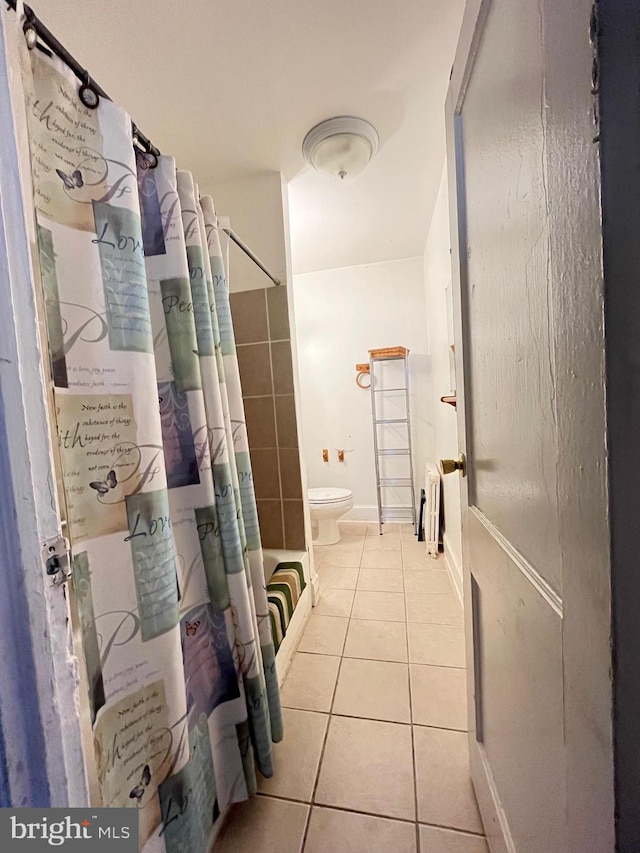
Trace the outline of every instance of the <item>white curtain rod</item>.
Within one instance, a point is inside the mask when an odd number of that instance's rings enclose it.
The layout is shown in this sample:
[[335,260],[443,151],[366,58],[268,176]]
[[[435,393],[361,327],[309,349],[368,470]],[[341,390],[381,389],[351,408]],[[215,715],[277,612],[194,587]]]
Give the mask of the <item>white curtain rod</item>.
[[273,275],[269,270],[255,254],[231,228],[222,228],[230,238],[272,281],[274,285],[279,286],[282,284],[281,280]]

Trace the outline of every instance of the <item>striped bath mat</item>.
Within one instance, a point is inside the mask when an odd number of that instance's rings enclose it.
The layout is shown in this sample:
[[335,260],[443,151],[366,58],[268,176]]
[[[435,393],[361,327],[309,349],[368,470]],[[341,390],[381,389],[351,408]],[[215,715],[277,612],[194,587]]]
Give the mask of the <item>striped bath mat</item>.
[[287,628],[299,599],[306,585],[302,563],[298,562],[284,562],[278,564],[267,587],[267,592],[274,643],[276,653],[285,636]]

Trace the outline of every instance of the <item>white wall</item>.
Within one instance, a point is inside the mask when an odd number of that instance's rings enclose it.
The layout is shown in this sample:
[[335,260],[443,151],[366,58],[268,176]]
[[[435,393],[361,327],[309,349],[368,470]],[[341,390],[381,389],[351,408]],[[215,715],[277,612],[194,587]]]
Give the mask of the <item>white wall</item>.
[[[309,485],[343,487],[354,491],[355,505],[352,518],[375,521],[377,516],[370,393],[356,386],[355,363],[369,361],[368,349],[399,345],[410,348],[412,426],[414,447],[414,465],[418,494],[427,457],[431,458],[432,429],[428,415],[430,385],[423,258],[411,258],[397,261],[329,270],[294,276],[293,282],[298,358],[301,384],[302,428]],[[337,448],[345,448],[345,463],[337,460]],[[330,449],[330,462],[322,461],[322,448]],[[406,502],[406,492],[403,499],[396,494],[396,502]],[[398,447],[402,436],[397,432]]]
[[[273,275],[286,284],[288,274],[286,248],[289,226],[285,219],[286,192],[280,172],[260,172],[242,179],[199,187],[201,195],[208,194],[212,196],[218,215],[229,217],[234,231],[260,259]],[[274,286],[269,279],[238,247],[230,243],[230,286],[233,291],[249,290]]]
[[[441,396],[453,392],[455,383],[450,364],[451,344],[453,340],[452,327],[447,300],[451,292],[451,269],[447,173],[445,164],[425,250],[424,265],[428,328],[431,351],[431,372],[433,408],[431,414],[433,425],[434,457],[438,460],[442,458],[456,458],[458,454],[458,434],[455,408],[439,402]],[[452,569],[457,575],[456,579],[461,585],[462,576],[459,474],[451,474],[443,478],[444,513],[445,519],[445,547]]]
[[284,229],[284,245],[286,269],[286,276],[282,281],[287,284],[291,350],[294,384],[294,396],[298,436],[298,444],[300,456],[301,480],[306,542],[309,561],[309,567],[312,589],[312,602],[314,606],[320,599],[320,582],[315,563],[315,556],[312,546],[312,527],[308,497],[308,475],[305,448],[306,436],[303,429],[302,412],[302,388],[297,340],[298,334],[295,307],[294,279],[292,271],[290,214],[288,189],[283,177],[281,176],[282,213]]

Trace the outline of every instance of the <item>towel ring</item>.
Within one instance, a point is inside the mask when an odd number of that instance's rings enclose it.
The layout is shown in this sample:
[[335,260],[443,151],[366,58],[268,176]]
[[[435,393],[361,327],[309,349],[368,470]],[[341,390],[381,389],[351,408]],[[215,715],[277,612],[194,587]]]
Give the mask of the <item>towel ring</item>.
[[364,390],[371,388],[371,380],[368,385],[363,385],[361,381],[362,378],[368,375],[370,378],[370,374],[363,372],[359,372],[356,377],[356,383],[358,387]]

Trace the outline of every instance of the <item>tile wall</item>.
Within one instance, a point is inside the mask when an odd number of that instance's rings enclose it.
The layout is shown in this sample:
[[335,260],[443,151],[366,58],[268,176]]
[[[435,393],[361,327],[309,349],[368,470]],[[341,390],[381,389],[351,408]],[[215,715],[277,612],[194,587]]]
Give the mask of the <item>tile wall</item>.
[[263,547],[303,550],[305,546],[304,521],[298,440],[288,308],[287,286],[274,287],[231,293],[231,303],[251,456]]

